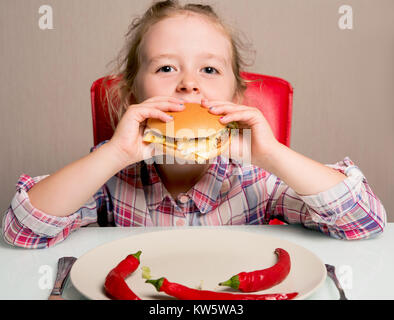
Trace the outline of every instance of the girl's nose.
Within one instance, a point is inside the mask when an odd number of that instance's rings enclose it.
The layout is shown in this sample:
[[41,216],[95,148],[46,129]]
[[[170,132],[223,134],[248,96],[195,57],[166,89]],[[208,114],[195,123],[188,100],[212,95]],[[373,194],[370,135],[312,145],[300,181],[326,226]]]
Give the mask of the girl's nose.
[[184,77],[180,82],[177,87],[177,92],[190,93],[200,93],[200,89],[198,83],[193,78],[189,77]]

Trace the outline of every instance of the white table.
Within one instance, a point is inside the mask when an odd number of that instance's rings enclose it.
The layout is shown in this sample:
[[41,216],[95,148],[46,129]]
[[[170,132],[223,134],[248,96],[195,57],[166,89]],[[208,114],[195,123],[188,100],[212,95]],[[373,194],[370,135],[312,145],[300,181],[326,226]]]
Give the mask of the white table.
[[[394,223],[389,223],[383,233],[376,238],[365,240],[348,241],[334,239],[315,231],[308,230],[298,225],[282,226],[278,225],[256,226],[235,226],[217,227],[252,232],[280,238],[290,241],[306,248],[315,253],[325,263],[334,265],[337,269],[340,280],[345,286],[346,295],[350,299],[366,299],[370,300],[381,299],[394,299],[394,276],[392,271],[394,264]],[[63,242],[51,248],[35,250],[12,247],[0,240],[0,300],[17,299],[29,299],[36,300],[47,299],[52,287],[56,274],[58,259],[63,256],[70,256],[79,257],[88,251],[100,245],[117,239],[148,232],[156,232],[170,228],[110,228],[88,227],[74,232]],[[307,299],[318,300],[324,299],[333,300],[338,299],[339,295],[331,279],[327,277],[325,283]],[[72,285],[69,280],[62,296],[67,299],[85,299]],[[48,277],[52,280],[45,281]]]

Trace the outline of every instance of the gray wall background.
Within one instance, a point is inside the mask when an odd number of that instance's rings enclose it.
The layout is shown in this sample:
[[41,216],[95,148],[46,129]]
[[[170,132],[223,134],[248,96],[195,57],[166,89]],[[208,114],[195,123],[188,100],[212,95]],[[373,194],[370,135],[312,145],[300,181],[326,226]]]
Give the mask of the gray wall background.
[[[334,163],[348,156],[362,169],[372,187],[385,206],[389,221],[394,222],[393,178],[394,174],[393,125],[394,59],[394,0],[250,0],[246,1],[228,0],[204,1],[212,5],[225,20],[246,35],[256,51],[254,64],[248,71],[281,77],[289,81],[294,87],[293,121],[291,146],[294,150],[322,163]],[[0,109],[1,181],[0,204],[1,214],[6,210],[15,192],[15,185],[22,172],[34,176],[52,173],[88,153],[93,141],[89,90],[92,82],[109,71],[106,64],[115,57],[122,46],[125,32],[133,16],[144,12],[151,2],[135,0],[0,0]],[[38,25],[40,15],[37,11],[41,5],[50,5],[53,9],[54,30],[41,30]],[[342,30],[338,27],[339,7],[345,4],[353,7],[353,30]]]

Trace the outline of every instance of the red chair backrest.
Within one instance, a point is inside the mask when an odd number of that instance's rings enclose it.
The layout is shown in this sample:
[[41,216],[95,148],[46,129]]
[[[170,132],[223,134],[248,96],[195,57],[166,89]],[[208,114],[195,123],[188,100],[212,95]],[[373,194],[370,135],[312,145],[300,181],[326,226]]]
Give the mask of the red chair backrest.
[[[289,147],[290,143],[292,109],[293,89],[290,83],[285,80],[276,77],[246,72],[241,72],[242,78],[246,80],[259,80],[254,82],[247,82],[247,88],[244,97],[243,105],[253,106],[258,108],[263,114],[270,125],[275,136],[279,142]],[[102,141],[110,139],[114,133],[110,123],[106,100],[101,97],[105,97],[103,83],[104,77],[97,80],[92,84],[91,91],[92,115],[94,139],[94,146]],[[118,80],[114,79],[107,82],[109,86]]]

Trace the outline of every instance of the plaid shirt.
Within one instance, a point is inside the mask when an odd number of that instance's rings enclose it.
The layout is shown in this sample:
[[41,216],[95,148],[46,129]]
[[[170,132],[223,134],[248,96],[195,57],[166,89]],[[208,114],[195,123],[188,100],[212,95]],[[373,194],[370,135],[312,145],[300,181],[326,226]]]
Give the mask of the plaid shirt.
[[[382,232],[386,222],[386,212],[379,199],[375,196],[363,174],[348,157],[333,165],[327,165],[345,174],[348,178],[326,191],[315,195],[302,196],[298,194],[277,177],[256,166],[250,165],[246,166],[220,156],[218,156],[198,183],[187,192],[179,194],[174,200],[162,183],[154,164],[142,161],[126,168],[111,178],[76,212],[66,217],[57,217],[33,207],[26,192],[45,176],[33,177],[23,174],[17,184],[17,191],[8,209],[5,213],[2,226],[4,240],[11,245],[29,248],[46,248],[64,240],[70,233],[82,227],[96,222],[100,225],[127,227],[166,226],[210,226],[256,224],[267,224],[273,219],[278,219],[290,224],[300,224],[309,229],[317,230],[338,239],[355,239],[368,238]],[[103,142],[91,150],[101,146]]]

